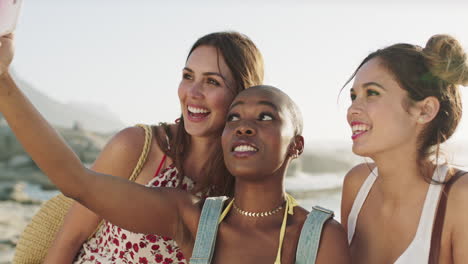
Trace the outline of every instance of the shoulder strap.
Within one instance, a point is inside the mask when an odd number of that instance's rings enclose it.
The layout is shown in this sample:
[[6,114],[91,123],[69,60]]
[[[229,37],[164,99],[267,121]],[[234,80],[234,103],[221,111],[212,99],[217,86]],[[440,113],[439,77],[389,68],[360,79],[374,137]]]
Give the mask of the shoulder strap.
[[314,206],[308,216],[302,228],[297,248],[296,255],[296,264],[314,264],[316,260],[319,245],[322,231],[324,225],[327,220],[333,217],[333,211],[323,208],[319,206]]
[[[131,176],[129,177],[129,181],[135,181],[142,169],[145,163],[151,147],[152,135],[152,130],[150,126],[149,125],[141,124],[139,124],[135,125],[141,127],[144,129],[145,133],[144,145],[138,161],[135,167],[132,172]],[[105,220],[101,220],[97,226],[93,233],[91,233],[89,237],[88,235],[88,241],[96,233],[103,224]]]
[[459,171],[446,183],[442,191],[433,226],[431,241],[429,257],[429,264],[436,264],[439,262],[440,246],[442,234],[443,224],[444,226],[445,215],[447,203],[447,199],[452,185],[453,185],[460,177],[468,173],[463,171]]
[[152,134],[152,130],[150,126],[149,125],[141,124],[139,124],[135,125],[141,127],[144,129],[145,133],[144,145],[138,161],[129,179],[131,181],[135,181],[137,177],[141,171],[145,163],[151,147],[151,142],[153,137]]
[[348,230],[347,234],[348,244],[350,245],[352,241],[355,231],[358,217],[363,206],[369,194],[371,189],[375,182],[378,176],[378,167],[375,167],[369,174],[365,180],[361,185],[355,197],[350,211],[348,215],[348,219],[347,223],[342,223],[342,225],[346,225]]
[[220,216],[224,202],[228,199],[224,195],[219,197],[210,197],[206,199],[202,210],[199,222],[193,251],[192,256],[190,260],[190,264],[208,264],[211,262],[215,246],[218,227],[218,220]]

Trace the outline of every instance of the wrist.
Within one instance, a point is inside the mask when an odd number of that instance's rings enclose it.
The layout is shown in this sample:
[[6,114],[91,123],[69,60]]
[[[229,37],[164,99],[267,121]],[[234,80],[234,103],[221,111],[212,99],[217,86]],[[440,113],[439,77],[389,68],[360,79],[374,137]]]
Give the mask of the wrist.
[[12,77],[7,68],[7,70],[1,73],[0,74],[0,96],[10,95],[12,91],[12,88],[15,87],[15,83]]
[[11,78],[8,67],[7,67],[3,69],[0,66],[0,80],[3,81],[10,79],[11,79]]

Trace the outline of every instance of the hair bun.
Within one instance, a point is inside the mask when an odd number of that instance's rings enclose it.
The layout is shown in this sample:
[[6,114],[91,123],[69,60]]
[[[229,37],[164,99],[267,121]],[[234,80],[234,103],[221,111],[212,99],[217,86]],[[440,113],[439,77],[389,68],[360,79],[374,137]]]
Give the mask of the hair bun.
[[449,35],[433,35],[428,41],[425,48],[423,50],[423,54],[426,60],[427,66],[432,74],[437,77],[451,84],[458,85],[468,86],[468,67],[467,56],[460,43],[456,39]]

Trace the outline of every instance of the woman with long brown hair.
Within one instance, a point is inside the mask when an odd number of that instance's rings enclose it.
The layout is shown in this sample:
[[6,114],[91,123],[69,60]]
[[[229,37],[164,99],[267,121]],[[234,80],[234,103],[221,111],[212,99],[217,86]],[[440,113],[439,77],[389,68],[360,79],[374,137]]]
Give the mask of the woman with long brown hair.
[[[224,166],[220,139],[229,105],[237,93],[250,86],[261,84],[263,80],[263,59],[255,44],[246,36],[236,32],[217,32],[200,37],[191,48],[181,74],[181,80],[178,90],[182,115],[175,124],[161,124],[153,127],[154,139],[147,160],[136,182],[146,186],[178,188],[199,196],[214,195],[231,195],[233,190],[233,178]],[[102,218],[78,203],[74,203],[67,215],[62,228],[49,252],[45,263],[126,263],[130,261],[140,260],[146,263],[186,263],[185,258],[176,243],[170,238],[157,235],[147,235],[131,232],[108,221],[103,224],[92,237],[88,239]],[[118,132],[105,147],[91,168],[95,171],[128,179],[139,157],[144,141],[144,131],[137,127],[131,127]],[[9,37],[2,37],[2,52],[12,46]],[[163,100],[163,93],[154,91],[161,96],[154,101]],[[2,80],[9,79],[8,74],[4,72]]]
[[[235,178],[235,190],[227,206],[223,206],[226,196],[202,198],[174,188],[146,188],[137,184],[93,171],[85,167],[50,125],[41,116],[34,107],[7,76],[0,84],[0,109],[17,137],[36,163],[63,193],[110,220],[130,230],[146,233],[157,233],[173,237],[192,264],[222,263],[227,264],[293,264],[350,264],[349,251],[344,230],[332,217],[332,212],[316,206],[311,215],[284,191],[284,179],[289,163],[303,152],[304,142],[302,135],[302,118],[296,104],[283,92],[271,86],[255,86],[238,93],[230,107],[222,135],[222,148],[226,166]],[[164,260],[155,255],[155,262],[172,264],[171,260]],[[147,259],[140,259],[133,262],[148,263]],[[42,155],[45,148],[49,155]],[[131,201],[122,194],[132,197]]]

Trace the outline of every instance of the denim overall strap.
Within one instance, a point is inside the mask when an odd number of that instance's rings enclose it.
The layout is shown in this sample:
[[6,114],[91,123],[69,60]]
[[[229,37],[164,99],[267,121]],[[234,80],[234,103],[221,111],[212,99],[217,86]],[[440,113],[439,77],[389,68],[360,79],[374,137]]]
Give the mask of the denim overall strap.
[[333,211],[323,208],[319,206],[314,206],[303,225],[299,239],[298,245],[296,253],[296,264],[314,264],[316,260],[319,245],[321,236],[322,229],[325,222],[329,219],[333,217]]
[[202,210],[198,226],[198,228],[192,256],[189,263],[192,264],[209,264],[212,258],[215,246],[216,239],[218,227],[218,221],[224,202],[228,198],[224,196],[219,197],[210,197],[206,199]]

